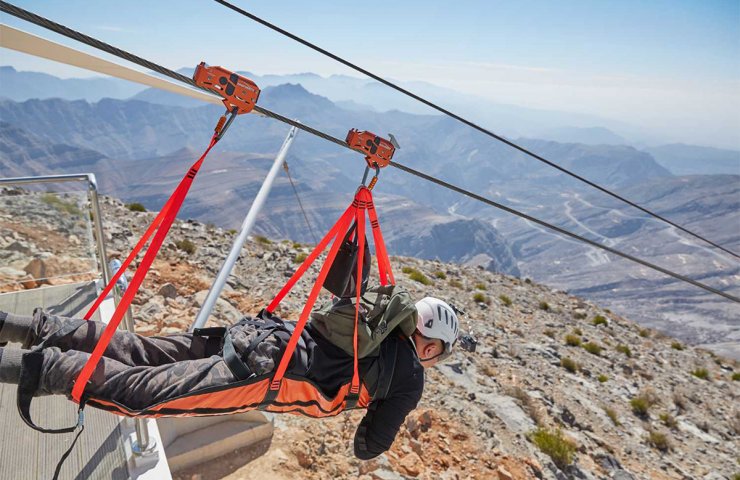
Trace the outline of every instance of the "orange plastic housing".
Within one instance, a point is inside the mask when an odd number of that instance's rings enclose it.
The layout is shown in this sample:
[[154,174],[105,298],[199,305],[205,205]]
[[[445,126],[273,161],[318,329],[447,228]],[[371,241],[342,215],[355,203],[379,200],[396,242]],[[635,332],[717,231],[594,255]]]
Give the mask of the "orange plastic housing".
[[347,133],[346,141],[352,149],[360,151],[366,155],[365,159],[370,167],[384,167],[389,164],[395,151],[395,147],[390,141],[380,137],[371,132],[365,131],[359,131],[356,129],[352,129]]
[[212,91],[224,97],[223,103],[230,112],[236,106],[239,114],[248,113],[253,109],[258,100],[260,93],[260,89],[254,82],[249,79],[218,66],[208,66],[202,61],[196,68],[192,78],[198,86]]
[[[110,400],[89,396],[87,400],[88,405],[122,416],[155,418],[162,417],[183,417],[234,414],[257,409],[270,412],[299,414],[316,418],[334,416],[347,409],[346,396],[351,387],[350,383],[343,384],[333,398],[326,397],[323,392],[308,380],[290,375],[283,378],[283,384],[275,400],[268,405],[263,402],[270,385],[270,374],[229,384],[224,384],[223,388],[214,388],[197,390],[187,394],[149,406],[142,410],[137,410]],[[358,401],[354,408],[365,409],[370,405],[371,395],[362,382]]]

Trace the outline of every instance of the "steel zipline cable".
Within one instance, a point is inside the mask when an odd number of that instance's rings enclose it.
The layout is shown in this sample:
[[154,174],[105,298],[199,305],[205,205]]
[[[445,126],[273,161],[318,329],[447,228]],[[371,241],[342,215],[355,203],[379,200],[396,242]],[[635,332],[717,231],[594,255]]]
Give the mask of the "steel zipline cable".
[[668,224],[739,259],[740,255],[658,214],[620,195],[605,187],[551,161],[514,142],[459,115],[386,79],[335,54],[284,29],[225,0],[213,0],[216,2],[276,32],[308,47],[405,95],[466,125],[517,150],[590,186],[655,218]]
[[[472,192],[396,162],[391,162],[390,165],[410,174],[493,207],[497,208],[576,240],[626,259],[735,302],[740,303],[740,298],[680,274],[589,239]],[[0,1],[0,10],[45,28],[159,73],[173,79],[198,88],[192,79],[147,60],[120,49],[15,6],[4,1]],[[253,109],[261,114],[288,124],[326,140],[353,151],[346,142],[316,129],[266,109],[257,106]]]

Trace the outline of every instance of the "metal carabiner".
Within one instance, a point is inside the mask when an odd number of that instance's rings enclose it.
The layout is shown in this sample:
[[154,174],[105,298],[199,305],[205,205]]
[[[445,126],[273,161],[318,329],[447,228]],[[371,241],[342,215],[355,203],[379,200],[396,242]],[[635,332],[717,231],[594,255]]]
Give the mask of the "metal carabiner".
[[238,113],[238,109],[235,105],[231,111],[227,110],[220,118],[214,130],[216,134],[216,141],[219,141],[221,139],[236,117]]
[[[367,186],[368,190],[372,190],[378,181],[378,177],[380,173],[380,168],[376,162],[374,165],[375,173],[370,182]],[[366,183],[370,167],[366,165],[361,184],[362,186],[366,186]]]

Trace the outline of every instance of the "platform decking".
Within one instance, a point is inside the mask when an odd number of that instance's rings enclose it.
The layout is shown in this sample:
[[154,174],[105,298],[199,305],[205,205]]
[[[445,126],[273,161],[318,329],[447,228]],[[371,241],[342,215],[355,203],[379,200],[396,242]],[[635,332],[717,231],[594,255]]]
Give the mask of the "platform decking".
[[[0,384],[0,469],[0,479],[52,479],[56,464],[76,434],[40,434],[23,423],[16,409],[16,386]],[[85,430],[71,455],[64,464],[60,475],[60,479],[106,479],[121,480],[130,478],[124,441],[118,417],[89,407],[85,412]],[[88,283],[46,287],[14,293],[0,294],[0,310],[20,314],[30,315],[35,307],[54,308],[55,315],[80,316],[79,312],[94,298],[94,287]],[[76,404],[62,397],[44,397],[33,400],[32,416],[38,425],[51,428],[66,427],[76,422]]]

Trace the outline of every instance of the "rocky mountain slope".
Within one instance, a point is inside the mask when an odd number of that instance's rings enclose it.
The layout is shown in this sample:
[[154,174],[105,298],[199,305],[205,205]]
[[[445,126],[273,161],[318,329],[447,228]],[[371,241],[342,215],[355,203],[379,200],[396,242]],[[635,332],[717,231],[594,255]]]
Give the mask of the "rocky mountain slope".
[[[244,466],[241,455],[225,457],[186,478],[239,480],[265,478],[458,479],[462,478],[495,479],[737,479],[740,426],[739,394],[740,364],[657,333],[586,300],[521,279],[471,267],[405,257],[391,257],[397,278],[415,296],[433,295],[447,299],[466,311],[462,326],[479,340],[476,353],[458,350],[446,363],[428,372],[425,393],[419,408],[408,418],[391,450],[372,462],[360,462],[352,457],[351,439],[363,412],[355,412],[324,420],[287,416],[277,417],[275,438],[264,456]],[[192,321],[235,234],[194,221],[177,221],[135,304],[137,330],[146,335],[184,331]],[[81,214],[61,203],[23,195],[0,197],[1,251],[19,264],[19,249],[27,256],[68,264],[83,257],[82,252],[61,248],[79,236],[70,227]],[[254,313],[268,302],[296,267],[299,257],[310,250],[307,245],[256,237],[247,244],[210,323],[227,326],[243,313]],[[129,211],[120,201],[106,198],[103,205],[107,241],[112,255],[127,253],[154,215]],[[303,280],[279,312],[288,319],[296,316],[311,284]],[[57,210],[56,216],[19,215],[19,211],[40,211],[43,206]],[[411,279],[411,275],[427,279],[428,286]]]
[[0,293],[93,279],[97,277],[98,265],[95,259],[95,245],[90,221],[82,213],[88,211],[88,200],[86,193],[74,192],[59,194],[37,193],[31,194],[19,189],[0,189]]

